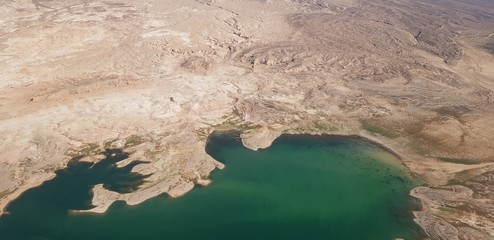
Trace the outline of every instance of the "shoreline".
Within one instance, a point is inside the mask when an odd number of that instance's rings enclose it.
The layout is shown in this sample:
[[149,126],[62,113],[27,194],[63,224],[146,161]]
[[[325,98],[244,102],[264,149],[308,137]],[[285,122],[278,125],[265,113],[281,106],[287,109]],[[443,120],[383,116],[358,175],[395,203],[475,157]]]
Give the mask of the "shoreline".
[[35,180],[30,179],[30,181],[21,185],[21,186],[10,193],[8,194],[4,197],[0,199],[0,217],[5,216],[3,215],[8,215],[9,213],[6,209],[10,203],[14,201],[20,196],[27,191],[31,189],[39,186],[44,183],[44,182],[52,179],[56,176],[55,172],[56,170],[51,173],[45,173],[45,175],[39,176],[34,179]]
[[[268,148],[275,140],[284,135],[298,135],[317,136],[326,135],[336,137],[357,137],[390,153],[400,160],[400,161],[410,174],[422,181],[431,185],[444,185],[442,184],[435,184],[422,177],[411,169],[406,163],[406,159],[410,158],[410,152],[391,139],[386,139],[385,137],[362,130],[359,132],[339,132],[335,133],[321,132],[294,132],[282,133],[278,131],[269,132],[265,131],[260,136],[254,133],[248,134],[244,133],[238,129],[233,128],[229,129],[224,129],[214,130],[219,133],[224,132],[224,133],[233,132],[239,133],[240,140],[245,147],[254,151],[257,151],[261,149]],[[73,211],[76,212],[83,212],[104,213],[113,202],[118,201],[124,201],[130,206],[139,204],[151,198],[162,194],[166,194],[173,198],[179,197],[190,191],[197,183],[205,187],[212,181],[208,179],[200,179],[197,172],[198,179],[196,183],[190,182],[183,182],[177,187],[164,191],[156,190],[160,185],[160,181],[154,187],[143,189],[147,192],[137,192],[125,194],[116,193],[102,188],[98,190],[95,184],[96,191],[92,190],[94,194],[93,201],[95,208],[81,211]],[[45,177],[37,177],[35,180],[23,185],[10,194],[0,200],[0,215],[8,214],[5,210],[9,203],[13,201],[27,190],[36,187],[56,176],[54,172]],[[210,173],[217,168],[222,170],[224,165],[214,160],[219,164],[208,172],[206,177],[209,177]],[[96,200],[99,196],[104,196],[102,199]],[[423,157],[416,155],[414,159]],[[447,179],[441,179],[441,183]],[[204,149],[204,154],[208,155]],[[110,202],[111,198],[115,199]]]
[[[191,182],[185,182],[181,183],[182,187],[176,187],[167,191],[162,191],[158,190],[161,183],[159,182],[153,187],[144,189],[145,192],[139,192],[139,190],[133,193],[121,194],[97,187],[100,184],[93,186],[93,197],[92,204],[96,207],[88,210],[75,210],[72,212],[81,213],[91,213],[104,214],[110,205],[117,201],[123,201],[130,206],[139,204],[149,199],[160,195],[165,194],[173,198],[179,197],[190,191],[197,184],[204,186],[210,185],[211,180],[207,179],[212,171],[216,169],[224,169],[224,164],[217,162],[217,165],[207,173],[206,179],[201,179],[200,174],[196,173],[197,178],[195,183]],[[368,134],[342,133],[335,133],[335,134],[320,132],[322,133],[283,133],[279,132],[262,135],[253,134],[251,135],[243,133],[239,129],[231,128],[214,130],[218,133],[226,133],[233,132],[238,133],[243,146],[254,151],[269,147],[276,139],[283,135],[309,135],[307,136],[325,135],[339,137],[350,137],[354,136],[384,149],[400,159],[400,155],[392,148],[388,147],[382,142]],[[46,176],[39,176],[22,185],[11,193],[0,199],[0,216],[7,214],[6,208],[10,202],[14,201],[21,195],[29,189],[37,187],[56,176],[56,170]],[[59,170],[67,166],[65,163]],[[205,150],[204,154],[209,156]]]
[[[356,137],[386,151],[396,157],[405,168],[407,172],[422,182],[427,186],[443,186],[449,179],[453,173],[478,167],[481,165],[494,165],[490,164],[467,165],[452,163],[447,163],[434,160],[435,164],[451,165],[456,167],[451,168],[449,174],[443,174],[432,179],[428,174],[434,174],[434,170],[430,173],[416,172],[417,169],[422,169],[423,166],[430,166],[432,160],[418,155],[414,153],[400,142],[395,139],[389,139],[383,136],[363,130],[356,132],[339,132],[335,133],[319,132],[292,132],[282,133],[279,131],[268,132],[259,136],[255,134],[255,131],[248,134],[243,133],[237,129],[223,129],[217,130],[216,134],[229,133],[234,133],[239,134],[240,140],[245,147],[254,151],[269,147],[277,138],[286,135],[328,136],[335,137]],[[184,181],[177,178],[174,183],[170,185],[170,182],[159,182],[150,187],[145,188],[132,193],[125,194],[121,194],[104,189],[101,184],[95,185],[92,190],[93,194],[92,204],[96,207],[88,210],[76,210],[70,211],[70,214],[82,214],[86,213],[101,214],[105,214],[110,206],[117,201],[122,201],[129,206],[137,205],[147,200],[160,195],[165,194],[172,198],[176,198],[186,194],[198,185],[207,186],[212,182],[208,177],[214,169],[223,169],[225,165],[213,159],[215,163],[214,167],[208,169],[207,174],[204,176],[197,172],[194,173],[196,177],[196,181]],[[442,222],[443,224],[448,223],[429,212],[430,204],[426,197],[417,195],[418,188],[427,188],[424,186],[418,186],[410,191],[409,196],[414,198],[420,201],[420,210],[412,212],[414,221],[426,232],[431,231],[430,222]],[[26,191],[41,184],[55,176],[55,171],[36,178],[35,181],[31,181],[0,200],[0,217],[9,213],[5,211],[9,203],[13,201]],[[203,157],[213,158],[206,153],[205,147],[208,141],[204,141]],[[444,169],[442,167],[436,168],[437,169]]]

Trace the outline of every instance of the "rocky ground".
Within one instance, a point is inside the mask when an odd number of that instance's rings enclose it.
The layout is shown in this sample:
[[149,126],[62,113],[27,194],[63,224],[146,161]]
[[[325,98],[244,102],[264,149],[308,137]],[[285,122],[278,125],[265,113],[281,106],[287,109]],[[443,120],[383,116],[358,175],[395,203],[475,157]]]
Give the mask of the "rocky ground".
[[95,187],[95,211],[103,211],[115,200],[125,200],[132,205],[162,193],[178,196],[190,190],[196,183],[207,184],[209,171],[223,166],[206,154],[204,148],[208,134],[215,129],[232,128],[242,129],[244,144],[253,149],[267,147],[280,133],[313,133],[358,134],[379,142],[400,155],[405,165],[427,184],[412,191],[412,195],[422,200],[425,210],[416,213],[416,220],[431,239],[494,239],[493,187],[494,153],[494,2],[487,0],[380,0],[372,1],[350,0],[182,0],[103,1],[83,0],[5,0],[0,7],[0,111],[0,208],[25,190],[53,177],[55,169],[62,168],[73,156],[81,156],[86,161],[97,161],[103,148],[123,148],[132,153],[130,161],[136,159],[151,161],[135,167],[135,171],[151,175],[137,191],[129,194],[111,192],[100,186]]

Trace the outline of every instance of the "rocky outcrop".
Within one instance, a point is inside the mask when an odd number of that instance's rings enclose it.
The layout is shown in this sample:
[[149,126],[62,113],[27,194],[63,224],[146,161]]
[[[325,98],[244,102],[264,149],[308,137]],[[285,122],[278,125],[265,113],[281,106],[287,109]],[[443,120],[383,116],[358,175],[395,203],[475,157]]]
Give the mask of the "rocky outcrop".
[[415,220],[432,239],[494,239],[494,222],[492,218],[494,214],[494,199],[492,196],[492,190],[494,186],[492,180],[493,172],[488,172],[479,176],[473,178],[465,182],[464,185],[452,185],[437,187],[418,187],[412,190],[410,194],[423,202],[424,206],[424,210],[420,212],[415,212]]

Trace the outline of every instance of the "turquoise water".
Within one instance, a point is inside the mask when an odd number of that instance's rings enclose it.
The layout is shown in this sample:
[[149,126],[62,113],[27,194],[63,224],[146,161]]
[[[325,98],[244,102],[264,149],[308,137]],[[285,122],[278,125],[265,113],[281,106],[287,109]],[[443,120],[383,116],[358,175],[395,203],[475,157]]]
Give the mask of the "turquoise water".
[[91,198],[89,191],[94,184],[103,183],[110,190],[121,192],[131,192],[144,181],[147,176],[130,173],[131,168],[135,165],[144,163],[139,161],[126,168],[116,168],[114,163],[128,157],[125,153],[117,151],[115,156],[109,155],[98,166],[74,161],[67,169],[58,171],[56,178],[26,192],[8,206],[9,215],[0,218],[0,239],[18,240],[27,239],[167,239],[177,240],[222,239],[299,239],[303,240],[318,239],[360,239],[376,240],[400,238],[417,239],[421,236],[417,226],[413,223],[411,212],[418,205],[408,195],[409,190],[418,184],[400,165],[396,158],[382,149],[360,138],[350,137],[287,135],[279,138],[267,149],[254,152],[243,147],[236,134],[213,134],[206,148],[209,154],[226,165],[226,169],[214,171],[211,176],[213,183],[207,187],[198,187],[180,198],[172,199],[162,196],[151,199],[137,206],[130,207],[121,202],[114,203],[106,214],[69,214],[68,209],[87,209]]

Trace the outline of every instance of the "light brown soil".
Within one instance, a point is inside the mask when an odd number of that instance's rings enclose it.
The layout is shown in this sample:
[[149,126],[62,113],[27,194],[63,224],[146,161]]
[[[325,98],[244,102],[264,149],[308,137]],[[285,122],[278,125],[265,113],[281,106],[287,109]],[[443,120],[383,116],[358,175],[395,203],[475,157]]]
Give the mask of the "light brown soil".
[[[426,204],[457,195],[437,188],[452,181],[466,185],[474,192],[451,201],[467,202],[489,227],[494,222],[491,208],[483,208],[479,190],[468,182],[491,170],[494,159],[494,4],[488,0],[415,0],[339,1],[313,0],[261,1],[251,0],[145,0],[141,1],[45,0],[6,0],[0,6],[0,149],[0,209],[26,189],[53,177],[54,170],[61,168],[75,155],[84,155],[86,161],[99,161],[98,152],[106,147],[123,147],[133,152],[130,158],[151,161],[134,168],[139,172],[152,175],[138,191],[130,194],[117,194],[100,187],[95,188],[95,211],[104,211],[115,199],[134,204],[162,193],[178,196],[188,191],[197,183],[207,184],[208,173],[221,165],[204,152],[208,134],[215,128],[235,127],[244,131],[243,143],[252,149],[265,148],[281,133],[313,133],[356,134],[373,139],[399,154],[407,167],[430,186],[427,191],[420,189],[411,192]],[[444,211],[426,210],[417,214],[417,221],[433,239],[477,239],[481,236],[494,237],[493,228],[480,226],[462,214],[466,210],[451,204],[445,217]],[[482,186],[492,189],[492,182],[482,182]]]

